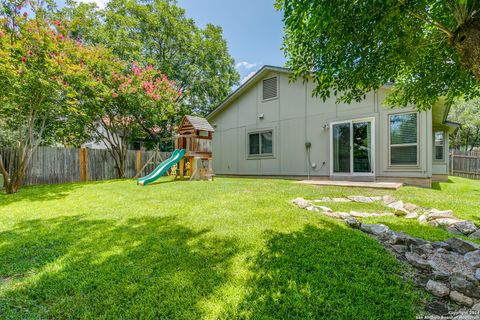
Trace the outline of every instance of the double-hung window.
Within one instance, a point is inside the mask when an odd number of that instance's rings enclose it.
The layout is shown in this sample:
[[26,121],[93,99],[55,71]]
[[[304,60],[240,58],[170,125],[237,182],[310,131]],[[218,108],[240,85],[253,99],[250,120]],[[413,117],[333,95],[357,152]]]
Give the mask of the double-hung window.
[[436,131],[434,134],[434,146],[435,160],[444,160],[445,152],[445,138],[444,131]]
[[248,138],[249,156],[273,156],[273,130],[267,130],[269,131],[253,132],[248,134]]
[[418,113],[403,113],[401,114],[393,114],[389,116],[389,124],[390,154],[390,165],[418,165]]

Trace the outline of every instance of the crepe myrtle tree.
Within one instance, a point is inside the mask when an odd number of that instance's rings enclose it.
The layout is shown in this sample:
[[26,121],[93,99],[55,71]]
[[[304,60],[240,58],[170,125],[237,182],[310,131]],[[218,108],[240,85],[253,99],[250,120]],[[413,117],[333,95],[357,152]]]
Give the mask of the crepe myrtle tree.
[[[1,2],[0,23],[0,113],[2,117],[0,134],[4,135],[1,140],[8,141],[15,157],[15,161],[10,159],[8,167],[2,157],[0,157],[0,171],[4,178],[5,189],[7,193],[16,193],[21,186],[35,150],[39,146],[49,141],[56,141],[67,132],[76,132],[68,127],[76,122],[70,120],[72,116],[80,112],[77,102],[78,96],[77,88],[93,85],[95,81],[82,59],[90,60],[89,54],[96,51],[86,48],[68,36],[66,30],[59,21],[52,21],[47,17],[44,3],[31,0],[26,8],[26,3],[7,1]],[[29,18],[27,12],[33,12],[33,18]]]
[[[96,139],[103,141],[114,160],[119,178],[125,178],[125,167],[128,148],[132,135],[141,131],[153,136],[158,128],[157,124],[168,119],[177,112],[177,100],[182,94],[174,82],[169,80],[162,72],[149,65],[145,67],[140,66],[135,61],[130,64],[121,63],[118,69],[114,69],[103,79],[103,83],[109,94],[99,103],[90,104],[94,107],[90,109],[91,121],[90,128]],[[97,100],[96,95],[91,98]]]
[[285,28],[284,49],[288,61],[286,65],[292,68],[294,78],[313,79],[315,86],[314,94],[326,99],[333,93],[340,100],[348,102],[363,99],[366,93],[388,83],[395,83],[387,101],[390,105],[403,106],[414,104],[421,110],[430,108],[439,96],[444,96],[450,104],[458,97],[469,99],[479,95],[480,65],[480,0],[389,0],[383,1],[276,0],[276,7],[283,12]]

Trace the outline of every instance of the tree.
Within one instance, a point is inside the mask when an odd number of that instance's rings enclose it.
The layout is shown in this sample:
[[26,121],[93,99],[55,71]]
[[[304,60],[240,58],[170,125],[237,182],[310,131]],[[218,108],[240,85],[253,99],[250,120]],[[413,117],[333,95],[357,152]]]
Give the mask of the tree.
[[101,80],[103,85],[103,92],[93,92],[84,95],[84,104],[87,110],[86,117],[81,121],[87,124],[96,139],[104,141],[115,162],[119,178],[125,178],[125,166],[129,142],[134,132],[140,130],[155,131],[157,124],[175,114],[177,110],[176,100],[181,94],[176,87],[175,83],[171,81],[159,71],[150,66],[140,67],[135,61],[130,65],[109,59],[104,62],[109,65],[111,71]]
[[314,93],[325,99],[333,92],[341,100],[348,102],[362,99],[366,93],[390,82],[395,83],[387,101],[390,105],[403,106],[414,104],[420,110],[430,108],[439,96],[445,96],[449,104],[462,95],[466,100],[480,95],[479,83],[480,77],[480,2],[473,0],[397,0],[379,1],[277,0],[276,7],[283,11],[285,27],[284,49],[288,60],[287,65],[293,69],[295,78],[299,77],[307,79],[312,75],[316,86]]
[[465,151],[471,151],[475,148],[480,148],[480,99],[475,99],[470,101],[460,101],[453,106],[450,113],[450,118],[455,121],[461,123],[461,128],[455,133],[451,135],[451,146],[458,150],[464,148]]
[[151,65],[162,72],[170,79],[174,81],[183,93],[179,100],[181,108],[175,120],[179,119],[185,113],[207,114],[228,95],[231,89],[239,80],[239,75],[235,69],[233,59],[229,54],[227,44],[222,35],[222,28],[208,24],[204,29],[198,28],[192,19],[185,18],[185,11],[170,0],[111,0],[104,10],[99,10],[92,5],[80,4],[70,1],[63,13],[71,22],[71,34],[74,38],[79,37],[89,43],[100,43],[110,48],[117,56],[126,61],[136,61],[143,65]]
[[77,128],[76,122],[71,120],[81,111],[78,107],[78,87],[95,87],[96,80],[85,66],[83,59],[89,60],[93,50],[70,38],[59,21],[51,21],[47,15],[47,8],[44,3],[31,0],[29,8],[34,14],[34,18],[28,18],[27,10],[21,3],[3,2],[0,20],[0,111],[2,117],[0,124],[0,140],[8,141],[16,157],[13,168],[9,171],[0,156],[0,171],[4,178],[6,193],[16,193],[21,185],[35,149],[49,141],[67,140],[77,133],[73,128]]

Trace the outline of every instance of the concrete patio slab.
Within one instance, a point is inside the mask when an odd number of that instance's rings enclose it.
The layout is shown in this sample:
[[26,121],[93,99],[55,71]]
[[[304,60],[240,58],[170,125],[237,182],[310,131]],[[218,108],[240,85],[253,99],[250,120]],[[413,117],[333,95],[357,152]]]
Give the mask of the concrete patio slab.
[[306,184],[322,186],[334,186],[351,187],[366,188],[381,189],[385,189],[396,190],[402,187],[403,185],[402,183],[388,182],[371,182],[349,181],[344,181],[322,180],[304,180],[296,182],[302,184]]

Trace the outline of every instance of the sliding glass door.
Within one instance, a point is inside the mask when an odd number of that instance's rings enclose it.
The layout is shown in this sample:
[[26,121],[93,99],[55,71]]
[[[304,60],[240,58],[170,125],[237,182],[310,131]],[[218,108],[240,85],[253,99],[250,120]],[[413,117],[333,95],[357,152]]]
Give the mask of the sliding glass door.
[[373,166],[374,162],[374,150],[373,145],[374,141],[372,136],[373,130],[373,120],[359,120],[332,124],[332,162],[333,166],[332,171],[333,174],[374,174]]

